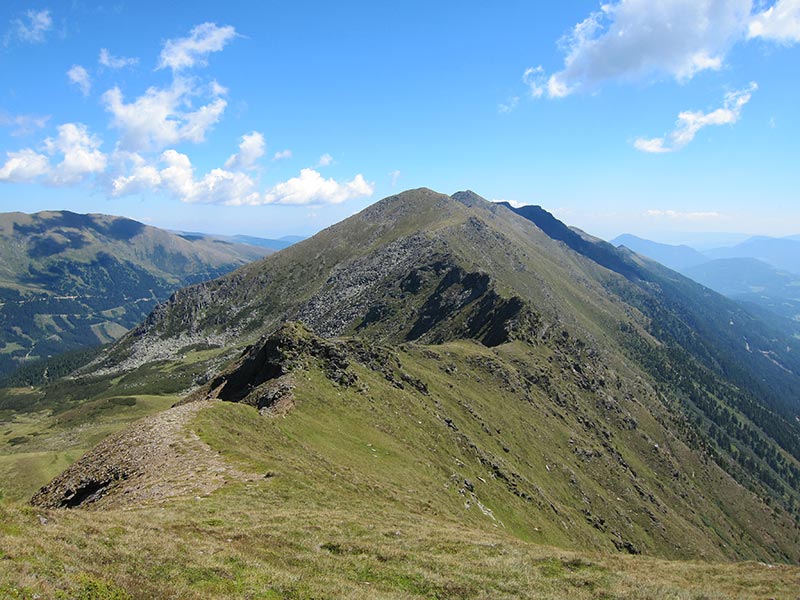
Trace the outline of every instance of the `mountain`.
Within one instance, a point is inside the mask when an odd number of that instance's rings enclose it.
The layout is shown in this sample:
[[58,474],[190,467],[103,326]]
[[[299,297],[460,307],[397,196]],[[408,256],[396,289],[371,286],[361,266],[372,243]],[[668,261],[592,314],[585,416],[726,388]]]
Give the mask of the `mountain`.
[[709,258],[701,253],[686,245],[674,245],[664,244],[645,239],[629,234],[623,234],[614,239],[610,243],[617,247],[624,246],[636,253],[646,256],[674,270],[679,271],[708,262]]
[[[732,560],[796,563],[800,558],[800,455],[798,342],[765,324],[740,305],[652,261],[570,228],[539,207],[512,209],[465,191],[449,196],[422,188],[391,196],[302,242],[221,277],[177,291],[128,334],[80,370],[39,390],[10,389],[0,403],[9,425],[0,438],[0,472],[17,486],[15,497],[31,493],[35,511],[8,512],[18,531],[33,532],[38,514],[57,526],[38,526],[35,548],[16,544],[0,564],[18,580],[36,564],[62,560],[43,580],[70,589],[82,584],[70,574],[87,572],[93,585],[133,585],[175,594],[295,596],[534,597],[545,589],[550,597],[699,597],[720,592],[754,598],[752,585],[774,598],[789,594],[798,572],[790,567],[718,566]],[[37,491],[55,464],[63,464],[71,438],[100,437],[92,424],[166,396],[180,403],[113,433]],[[636,557],[608,560],[617,553],[696,561],[676,564]],[[79,531],[87,531],[70,553],[64,543]],[[33,413],[46,416],[40,425],[30,425]]]
[[751,243],[729,248],[715,249],[710,253],[737,255],[731,258],[712,259],[687,246],[671,246],[625,234],[614,239],[611,243],[616,246],[624,246],[637,253],[648,257],[730,298],[747,303],[753,311],[776,328],[800,334],[800,277],[758,259],[744,256],[755,248]]
[[767,263],[778,269],[800,274],[800,240],[789,238],[775,238],[759,236],[751,238],[735,246],[712,249],[704,253],[711,258],[754,258]]
[[221,275],[269,253],[266,249],[197,234],[176,235],[129,219],[96,214],[82,215],[60,210],[33,214],[0,213],[0,374],[6,374],[21,365],[67,351],[103,344],[117,339],[138,323],[158,304],[179,288]]
[[760,306],[791,321],[797,322],[800,328],[800,275],[778,269],[760,260],[752,258],[730,258],[710,261],[703,264],[682,270],[683,274],[700,283],[728,297]]

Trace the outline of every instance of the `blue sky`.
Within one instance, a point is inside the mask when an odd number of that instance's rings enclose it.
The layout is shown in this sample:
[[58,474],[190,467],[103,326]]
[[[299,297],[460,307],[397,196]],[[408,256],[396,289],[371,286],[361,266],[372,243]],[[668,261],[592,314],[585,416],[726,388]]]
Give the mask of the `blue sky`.
[[626,231],[671,242],[691,231],[728,231],[775,235],[800,233],[800,205],[797,201],[800,137],[800,0],[637,0],[553,2],[193,2],[190,10],[165,2],[5,2],[0,7],[0,211],[56,209],[119,214],[171,229],[272,236],[313,233],[388,195],[421,185],[447,193],[469,188],[486,197],[543,206],[567,222],[607,239]]

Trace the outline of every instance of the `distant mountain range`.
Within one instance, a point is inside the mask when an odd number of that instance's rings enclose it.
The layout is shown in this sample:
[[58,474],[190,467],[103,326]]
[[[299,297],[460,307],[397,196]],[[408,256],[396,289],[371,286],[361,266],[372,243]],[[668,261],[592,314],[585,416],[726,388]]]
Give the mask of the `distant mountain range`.
[[194,232],[174,232],[186,239],[199,239],[211,237],[221,240],[237,244],[242,244],[266,248],[275,251],[284,249],[299,241],[306,239],[304,236],[290,235],[275,239],[244,235],[239,234],[230,236],[212,235]]
[[782,328],[800,335],[800,235],[781,238],[754,237],[732,246],[716,248],[701,252],[686,245],[679,246],[660,243],[625,233],[611,241],[613,245],[626,248],[659,262],[724,295],[757,307],[761,315]]
[[705,254],[711,258],[753,258],[758,259],[779,269],[789,271],[796,274],[800,274],[800,239],[761,237],[754,237],[734,246],[719,248],[706,251]]
[[0,213],[0,375],[41,358],[113,341],[143,320],[155,306],[181,287],[214,278],[290,244],[289,240],[260,240],[254,237],[228,238],[203,234],[172,233],[125,218],[96,214],[86,215],[63,211],[50,211],[33,214]]

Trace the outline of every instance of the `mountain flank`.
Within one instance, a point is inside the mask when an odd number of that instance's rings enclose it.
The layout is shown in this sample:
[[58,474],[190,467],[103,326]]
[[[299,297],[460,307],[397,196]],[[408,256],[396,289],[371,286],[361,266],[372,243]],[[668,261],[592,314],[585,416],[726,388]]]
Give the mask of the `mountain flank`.
[[[0,366],[0,376],[17,368],[64,352],[112,342],[143,320],[155,306],[181,287],[219,276],[273,251],[202,235],[177,235],[128,219],[103,215],[84,215],[63,211],[50,211],[33,214],[13,213],[0,214]],[[29,382],[40,380],[47,365],[21,376]],[[49,374],[54,377],[58,369],[50,365]]]
[[[421,188],[390,197],[307,240],[215,280],[181,290],[79,374],[47,389],[40,402],[73,407],[89,388],[96,397],[117,393],[123,384],[127,394],[195,388],[186,401],[221,399],[202,414],[227,415],[231,403],[246,405],[237,414],[238,429],[204,430],[208,444],[231,442],[225,453],[281,473],[287,484],[339,490],[332,478],[342,473],[349,489],[380,496],[399,510],[409,498],[401,490],[414,489],[414,505],[454,519],[505,528],[521,538],[572,548],[666,556],[793,561],[799,557],[798,502],[800,439],[795,418],[798,409],[797,346],[737,304],[649,260],[571,229],[540,208],[510,209],[466,192],[448,196]],[[68,503],[70,471],[37,496],[50,498],[44,506]],[[95,457],[87,455],[73,473],[93,473]],[[102,502],[120,502],[113,488],[103,485]],[[262,440],[262,426],[281,435]]]

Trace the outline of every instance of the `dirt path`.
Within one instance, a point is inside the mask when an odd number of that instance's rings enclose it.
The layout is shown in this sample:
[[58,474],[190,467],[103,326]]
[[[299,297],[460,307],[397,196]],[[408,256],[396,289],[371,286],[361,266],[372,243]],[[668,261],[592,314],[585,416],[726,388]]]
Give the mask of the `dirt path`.
[[31,504],[48,508],[120,508],[134,504],[158,502],[177,496],[203,496],[233,480],[247,480],[255,477],[235,469],[198,437],[188,426],[200,410],[214,405],[216,401],[203,400],[177,406],[138,421],[122,431],[110,436],[76,462],[33,496]]

